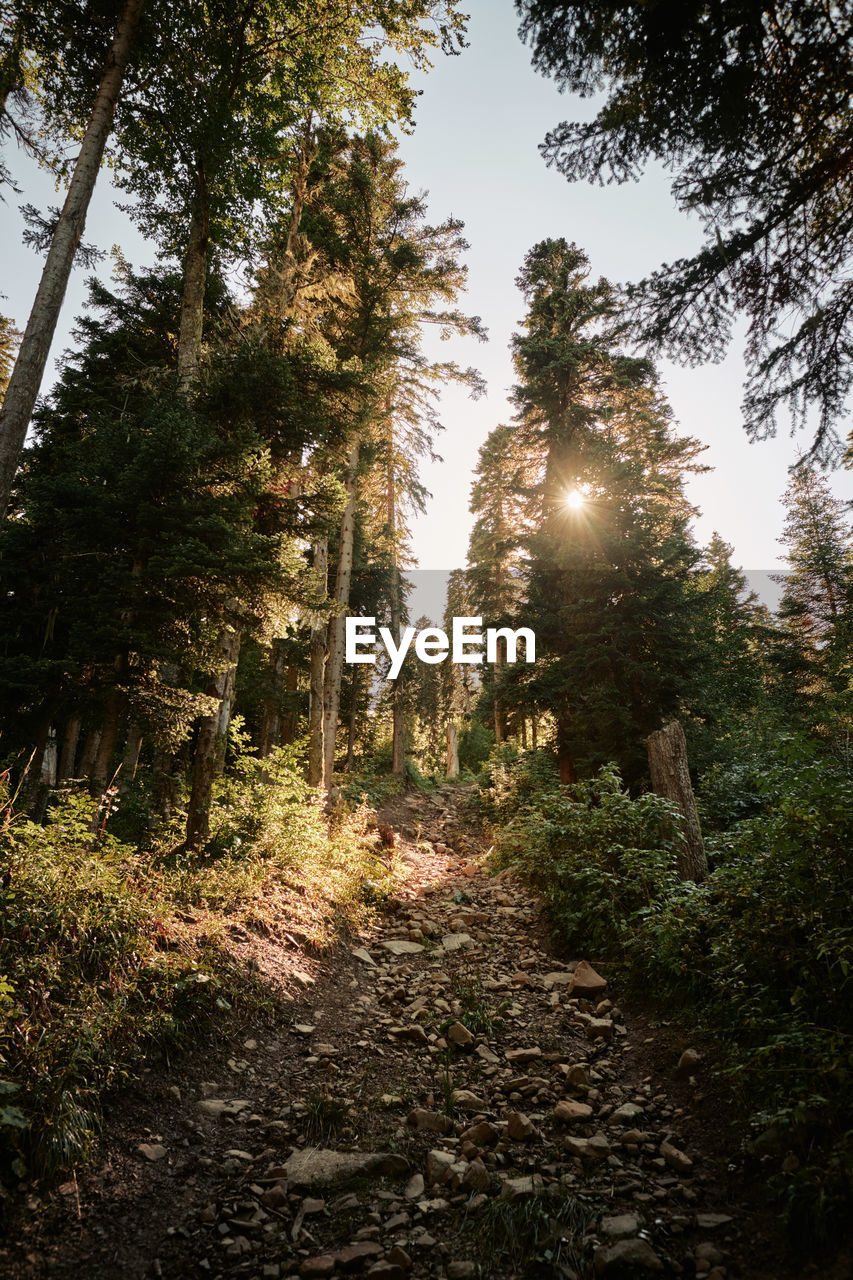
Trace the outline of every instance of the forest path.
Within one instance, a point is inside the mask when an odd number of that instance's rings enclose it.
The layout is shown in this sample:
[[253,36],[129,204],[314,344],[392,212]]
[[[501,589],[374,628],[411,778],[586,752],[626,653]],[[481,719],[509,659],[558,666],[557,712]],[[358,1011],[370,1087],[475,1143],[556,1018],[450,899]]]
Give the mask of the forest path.
[[487,874],[483,844],[465,812],[467,791],[449,787],[431,796],[401,797],[380,816],[394,826],[406,880],[376,928],[330,956],[287,950],[281,980],[294,994],[292,1022],[248,1033],[216,1050],[189,1052],[174,1068],[157,1067],[111,1110],[94,1166],[42,1201],[34,1197],[16,1242],[0,1252],[0,1273],[14,1277],[81,1277],[85,1280],[216,1277],[267,1280],[360,1273],[374,1280],[481,1277],[699,1275],[708,1280],[786,1276],[771,1221],[728,1160],[737,1145],[704,1059],[691,1074],[674,1070],[685,1043],[668,1024],[618,1009],[611,995],[571,990],[575,964],[554,957],[538,907],[516,878]]

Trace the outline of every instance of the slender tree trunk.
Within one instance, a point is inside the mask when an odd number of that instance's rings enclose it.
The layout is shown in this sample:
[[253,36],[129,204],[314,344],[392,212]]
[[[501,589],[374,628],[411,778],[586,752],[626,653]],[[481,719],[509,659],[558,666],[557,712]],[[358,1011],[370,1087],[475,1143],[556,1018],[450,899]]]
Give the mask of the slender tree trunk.
[[538,729],[536,717],[534,713],[531,717],[531,747],[534,751],[538,749]]
[[78,769],[78,776],[83,779],[90,780],[92,775],[100,741],[100,728],[92,728],[87,734],[84,744]]
[[271,648],[268,677],[270,688],[263,702],[258,748],[260,758],[266,758],[275,746],[279,745],[281,736],[281,703],[285,671],[285,652],[281,639],[273,639]]
[[[308,780],[311,787],[323,784],[324,766],[324,691],[327,624],[315,617],[310,634],[309,736],[308,769]],[[328,546],[325,538],[314,544],[313,561],[318,602],[326,595],[328,574]]]
[[135,779],[142,743],[142,734],[138,725],[132,721],[128,728],[127,738],[122,765],[122,772],[120,776],[122,790],[127,790]]
[[574,758],[566,743],[566,728],[563,722],[558,720],[557,731],[557,747],[560,778],[560,782],[565,785],[571,784],[577,781],[577,776]]
[[75,255],[83,233],[87,211],[95,185],[144,0],[126,0],[113,39],[63,207],[53,235],[38,289],[0,412],[0,519],[7,510],[14,478],[41,383]]
[[686,741],[683,729],[679,722],[674,721],[649,736],[646,741],[652,786],[657,794],[677,804],[684,818],[685,843],[680,848],[677,857],[677,869],[682,880],[703,881],[707,876],[707,862],[696,805],[689,774]]
[[[389,399],[386,405],[391,436],[391,460],[388,467],[386,497],[388,530],[391,544],[392,572],[390,621],[392,635],[399,646],[402,628],[402,608],[401,579],[398,561],[396,492],[396,478],[393,457],[393,430],[392,407]],[[405,760],[406,746],[404,694],[403,682],[405,678],[401,670],[394,682],[392,696],[392,776],[404,777],[406,768]]]
[[353,561],[356,502],[360,446],[357,441],[352,447],[348,456],[345,483],[347,501],[342,519],[338,560],[333,597],[337,607],[329,622],[328,635],[328,648],[324,684],[323,769],[323,785],[327,790],[332,784],[337,730],[339,717],[341,681],[344,657],[345,617],[349,602]]
[[209,237],[209,217],[205,176],[200,169],[196,180],[198,190],[197,205],[193,213],[184,265],[184,277],[180,316],[177,362],[179,383],[187,391],[196,378],[201,355],[204,317],[204,307]]
[[496,647],[496,660],[493,671],[494,691],[494,723],[496,744],[502,744],[506,738],[506,717],[502,694],[502,672],[506,659],[506,642],[499,638]]
[[112,775],[113,762],[118,736],[118,730],[124,698],[120,690],[113,688],[108,697],[101,729],[99,742],[91,773],[90,789],[94,795],[100,795],[106,788]]
[[297,693],[299,686],[299,668],[293,663],[287,668],[285,680],[285,690],[289,698],[288,708],[282,717],[280,745],[290,745],[296,740],[297,731],[298,713],[293,696]]
[[354,760],[354,752],[357,728],[359,684],[360,666],[356,665],[353,671],[351,690],[351,697],[345,770],[348,773],[352,771]]
[[185,846],[188,850],[197,849],[206,842],[209,836],[209,815],[213,784],[223,765],[236,681],[236,674],[241,642],[241,631],[233,626],[224,626],[217,641],[223,665],[217,677],[211,681],[205,693],[217,699],[219,705],[214,713],[201,718],[193,761],[192,782],[187,822]]
[[450,779],[458,778],[460,770],[458,750],[458,739],[455,725],[452,721],[448,723],[446,733],[447,740],[446,757],[446,777]]
[[57,784],[61,783],[74,776],[74,769],[80,733],[80,719],[78,715],[74,714],[68,718],[65,725],[57,773]]

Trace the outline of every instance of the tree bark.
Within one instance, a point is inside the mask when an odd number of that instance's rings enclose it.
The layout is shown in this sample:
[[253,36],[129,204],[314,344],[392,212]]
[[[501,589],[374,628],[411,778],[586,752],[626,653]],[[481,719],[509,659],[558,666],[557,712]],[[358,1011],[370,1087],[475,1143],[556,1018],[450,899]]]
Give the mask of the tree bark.
[[447,724],[446,737],[447,741],[446,754],[446,775],[448,779],[458,778],[460,770],[458,750],[458,739],[455,725],[452,721]]
[[144,0],[126,0],[113,39],[63,207],[55,229],[37,292],[0,412],[0,520],[7,511],[14,478],[41,383],[76,252],[84,230],[86,216],[102,160]]
[[345,617],[349,602],[353,562],[356,502],[360,446],[357,441],[352,447],[348,456],[345,483],[347,500],[342,519],[338,559],[333,598],[337,607],[329,622],[328,633],[328,651],[324,682],[323,768],[322,783],[327,790],[331,787],[333,778],[336,738],[339,717],[341,681],[344,657]]
[[[388,467],[386,495],[388,530],[391,544],[392,572],[390,614],[391,632],[399,646],[402,627],[402,612],[401,580],[398,559],[397,534],[396,481],[393,457],[393,420],[391,416],[390,398],[386,405],[391,436],[390,442],[392,458]],[[404,676],[402,670],[394,681],[392,695],[392,776],[404,778],[406,767],[405,763],[406,743],[403,686]]]
[[345,770],[348,773],[352,771],[354,760],[354,752],[357,728],[358,704],[360,666],[356,665],[353,671],[351,690],[351,699],[347,743],[347,752]]
[[[298,713],[294,698],[290,697],[287,711],[282,716],[280,740],[280,745],[290,745],[295,741],[297,733]],[[285,690],[288,695],[295,695],[299,687],[299,668],[293,663],[287,668],[285,680]]]
[[103,719],[98,746],[91,772],[90,789],[94,795],[101,794],[106,788],[110,779],[113,762],[118,736],[118,730],[123,702],[123,696],[120,690],[113,688],[108,697]]
[[127,738],[122,765],[121,784],[121,790],[127,790],[134,781],[137,769],[143,739],[138,724],[132,722],[128,728]]
[[707,863],[695,799],[690,780],[685,735],[679,722],[674,721],[649,736],[646,742],[652,786],[657,794],[676,803],[683,816],[685,841],[677,857],[678,874],[682,880],[703,881],[707,876]]
[[[308,768],[308,780],[311,787],[323,784],[324,768],[324,692],[327,626],[321,619],[315,619],[310,631],[309,737]],[[313,551],[313,561],[318,601],[327,594],[328,550],[326,538],[315,543]]]
[[180,316],[177,364],[179,382],[184,391],[188,390],[196,378],[201,357],[209,234],[209,216],[205,178],[200,170],[197,178],[198,200],[193,214],[184,266],[184,277]]
[[538,729],[536,717],[534,713],[531,717],[531,749],[534,751],[538,749]]
[[75,714],[69,717],[65,724],[57,774],[57,783],[61,783],[74,776],[74,769],[80,733],[80,717]]
[[281,742],[281,704],[286,664],[285,649],[280,639],[273,639],[269,665],[269,677],[270,689],[263,702],[258,748],[260,758],[266,758],[276,746]]
[[187,822],[185,846],[187,850],[196,849],[207,841],[209,834],[209,815],[213,784],[222,768],[236,682],[236,674],[242,634],[238,628],[228,625],[220,633],[218,640],[223,666],[216,678],[212,680],[206,691],[209,696],[217,698],[219,704],[216,713],[201,718],[193,762],[192,783]]

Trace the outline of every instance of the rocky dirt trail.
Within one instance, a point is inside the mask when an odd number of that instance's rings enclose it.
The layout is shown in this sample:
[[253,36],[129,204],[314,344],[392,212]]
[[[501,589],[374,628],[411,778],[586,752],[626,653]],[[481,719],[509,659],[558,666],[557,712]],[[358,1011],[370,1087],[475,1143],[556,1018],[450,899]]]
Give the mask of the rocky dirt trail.
[[642,1011],[633,1016],[595,970],[595,957],[555,959],[536,905],[518,880],[486,873],[483,848],[465,814],[466,790],[449,788],[431,796],[402,797],[383,818],[393,824],[407,879],[377,928],[330,957],[290,948],[279,980],[293,995],[291,1022],[242,1036],[238,1043],[146,1073],[143,1086],[114,1106],[93,1168],[43,1199],[31,1198],[26,1217],[0,1254],[0,1273],[12,1277],[82,1277],[86,1280],[199,1277],[270,1280],[362,1274],[376,1280],[479,1277],[676,1275],[714,1280],[786,1276],[770,1220],[751,1196],[729,1154],[737,1147],[710,1083],[709,1063]]

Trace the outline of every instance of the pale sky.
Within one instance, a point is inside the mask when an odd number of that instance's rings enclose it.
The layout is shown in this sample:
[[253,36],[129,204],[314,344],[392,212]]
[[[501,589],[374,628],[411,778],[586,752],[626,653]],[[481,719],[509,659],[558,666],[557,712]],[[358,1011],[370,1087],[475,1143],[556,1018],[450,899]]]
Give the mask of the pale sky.
[[[468,0],[470,47],[457,59],[437,58],[434,71],[421,79],[416,131],[401,141],[410,186],[428,191],[430,216],[435,222],[451,214],[465,221],[470,275],[465,308],[481,316],[490,333],[486,346],[469,339],[435,345],[435,355],[478,366],[487,381],[488,397],[474,403],[453,388],[445,393],[441,413],[446,429],[437,446],[445,462],[425,467],[424,478],[433,495],[427,514],[413,525],[414,553],[421,568],[446,570],[464,565],[471,520],[467,505],[478,450],[492,427],[511,416],[506,394],[514,379],[507,345],[523,308],[514,280],[527,250],[538,240],[557,235],[575,241],[590,257],[593,273],[619,281],[636,279],[665,261],[691,253],[699,243],[699,227],[675,211],[665,175],[658,171],[637,184],[599,187],[571,184],[546,166],[537,149],[547,130],[561,120],[590,114],[590,104],[562,95],[531,69],[529,55],[518,39],[512,0]],[[750,445],[742,429],[740,411],[742,365],[737,350],[722,365],[690,369],[664,364],[665,386],[682,430],[709,445],[705,459],[715,470],[690,482],[690,496],[701,511],[696,534],[705,543],[715,528],[735,547],[735,561],[748,570],[771,570],[779,564],[780,502],[798,446],[783,427],[778,439]],[[37,284],[42,259],[21,245],[22,220],[16,206],[27,201],[41,208],[62,202],[50,178],[21,157],[11,157],[23,194],[0,203],[0,242],[3,246],[0,308],[23,328]],[[106,249],[118,242],[134,267],[152,263],[155,252],[114,204],[106,170],[100,177],[83,238]],[[71,325],[83,302],[86,272],[78,268],[73,275],[52,353],[55,359],[68,344]],[[844,470],[832,478],[837,496],[853,500],[853,473]],[[98,271],[108,277],[108,261]]]

